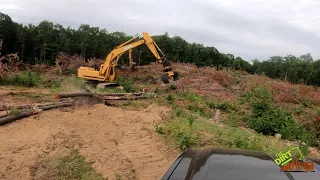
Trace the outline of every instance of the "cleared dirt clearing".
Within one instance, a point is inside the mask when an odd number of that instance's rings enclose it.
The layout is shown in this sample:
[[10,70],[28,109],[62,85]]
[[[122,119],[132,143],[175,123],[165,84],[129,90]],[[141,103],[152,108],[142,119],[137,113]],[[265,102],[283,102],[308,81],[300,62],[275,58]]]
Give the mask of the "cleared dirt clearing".
[[165,143],[163,139],[157,135],[153,128],[155,124],[163,121],[162,117],[169,109],[157,106],[151,106],[145,110],[126,110],[119,108],[105,106],[100,104],[89,107],[67,108],[49,111],[0,127],[0,179],[41,179],[41,169],[36,166],[44,159],[53,156],[61,155],[66,153],[73,149],[78,149],[81,155],[85,156],[87,160],[97,172],[102,174],[104,178],[115,179],[115,174],[119,175],[124,179],[159,179],[171,164],[179,153],[179,151]]

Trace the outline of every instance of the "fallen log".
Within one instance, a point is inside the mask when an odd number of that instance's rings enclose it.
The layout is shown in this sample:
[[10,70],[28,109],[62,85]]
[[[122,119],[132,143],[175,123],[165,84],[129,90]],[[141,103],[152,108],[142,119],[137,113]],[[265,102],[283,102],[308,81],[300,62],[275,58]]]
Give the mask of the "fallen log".
[[55,96],[57,99],[60,98],[78,97],[83,96],[88,96],[90,97],[97,96],[101,97],[99,96],[138,96],[143,94],[142,92],[136,93],[102,93],[100,94],[88,92],[84,92],[82,93],[74,93],[60,94],[56,94]]
[[36,104],[36,107],[39,107],[48,106],[60,104],[68,103],[72,103],[75,101],[59,101],[61,102],[56,102],[41,104]]
[[38,109],[44,110],[48,110],[61,107],[69,107],[73,105],[73,103],[71,102],[67,103],[55,104],[51,105],[38,107]]
[[8,114],[1,114],[0,117],[1,118],[8,116],[10,114],[6,113]]
[[89,96],[91,97],[95,94],[93,93],[88,92],[85,92],[81,93],[74,93],[60,94],[56,94],[55,96],[57,99],[60,98],[76,97],[83,96]]
[[58,104],[69,103],[73,103],[73,101],[64,101],[60,102],[55,102],[42,104],[38,104],[24,105],[4,105],[0,106],[0,111],[10,110],[11,109],[19,109],[17,110],[28,109],[37,108],[45,106],[49,106]]
[[139,96],[143,94],[144,93],[140,92],[138,93],[108,93],[96,94],[99,96]]
[[120,97],[114,96],[104,96],[100,98],[103,98],[101,99],[108,100],[131,100],[142,99],[146,99],[151,97],[141,96],[136,96],[128,97],[124,96]]
[[37,109],[37,110],[26,111],[20,112],[16,114],[5,116],[7,117],[0,118],[0,125],[15,121],[16,120],[26,117],[36,114],[37,114],[42,111],[41,109]]

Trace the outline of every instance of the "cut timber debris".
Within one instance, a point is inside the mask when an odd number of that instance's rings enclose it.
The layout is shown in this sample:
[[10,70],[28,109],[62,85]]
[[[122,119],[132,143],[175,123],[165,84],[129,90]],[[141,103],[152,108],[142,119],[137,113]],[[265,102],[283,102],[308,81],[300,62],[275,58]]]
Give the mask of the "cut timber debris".
[[[72,101],[69,101],[65,102],[59,102],[53,103],[39,104],[34,106],[30,105],[20,106],[21,107],[31,107],[30,109],[26,109],[21,111],[18,110],[18,112],[12,114],[10,113],[0,115],[0,125],[15,121],[16,120],[33,115],[45,110],[48,110],[61,107],[66,107],[73,106],[74,102]],[[16,106],[12,106],[15,107],[12,109],[17,109]]]
[[149,98],[151,97],[141,96],[127,96],[129,97],[124,96],[120,97],[112,96],[105,96],[101,97],[102,99],[107,100],[129,100],[144,99]]
[[48,110],[61,107],[69,107],[73,105],[73,102],[69,102],[69,103],[54,104],[51,105],[38,107],[40,109],[44,110]]
[[301,104],[304,105],[296,99],[292,97],[285,95],[283,92],[279,91],[280,94],[285,97],[290,99],[299,104]]
[[22,118],[27,117],[32,115],[37,114],[42,111],[41,109],[37,109],[35,110],[31,110],[20,112],[16,114],[5,116],[7,117],[0,118],[0,125],[8,123]]
[[27,105],[15,105],[9,104],[11,105],[5,105],[5,104],[1,106],[0,107],[0,111],[3,111],[12,109],[16,109],[20,110],[25,109],[29,109],[36,108],[41,109],[41,107],[56,105],[58,105],[63,104],[68,103],[66,104],[71,103],[72,105],[73,101],[63,101],[61,102],[57,102],[41,104]]
[[93,93],[88,92],[85,92],[81,93],[75,93],[61,94],[57,94],[54,96],[58,99],[59,98],[65,98],[74,97],[87,96],[91,97],[95,94]]
[[0,117],[1,118],[5,117],[9,115],[8,113],[4,114],[1,114]]
[[55,98],[65,98],[74,97],[87,96],[91,97],[96,96],[139,96],[143,94],[144,93],[105,93],[99,94],[88,92],[84,92],[80,93],[74,93],[60,94],[56,94]]

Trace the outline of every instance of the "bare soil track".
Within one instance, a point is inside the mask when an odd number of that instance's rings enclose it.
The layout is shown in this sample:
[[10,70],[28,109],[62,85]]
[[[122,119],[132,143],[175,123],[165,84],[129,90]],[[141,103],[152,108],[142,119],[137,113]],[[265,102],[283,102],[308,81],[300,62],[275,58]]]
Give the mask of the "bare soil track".
[[178,155],[179,151],[165,143],[163,139],[156,134],[154,130],[154,125],[164,120],[162,117],[168,112],[167,108],[152,105],[148,108],[144,110],[126,110],[99,104],[89,107],[67,108],[52,110],[0,127],[0,179],[39,179],[43,178],[37,166],[45,158],[62,154],[72,149],[78,149],[81,155],[85,156],[87,160],[97,172],[102,174],[106,179],[115,179],[115,174],[121,175],[122,179],[159,179]]

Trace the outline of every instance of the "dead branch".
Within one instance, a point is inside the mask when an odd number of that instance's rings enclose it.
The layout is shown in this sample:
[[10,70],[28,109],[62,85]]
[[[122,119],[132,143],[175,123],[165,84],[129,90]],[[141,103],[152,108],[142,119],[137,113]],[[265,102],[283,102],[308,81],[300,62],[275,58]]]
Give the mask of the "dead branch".
[[280,91],[278,92],[283,96],[288,98],[294,101],[299,104],[303,104],[294,98],[286,95],[285,95]]
[[9,115],[5,117],[1,118],[0,119],[0,125],[15,121],[16,120],[26,117],[36,114],[40,113],[43,110],[38,109],[36,110],[30,110],[17,113],[19,114]]

